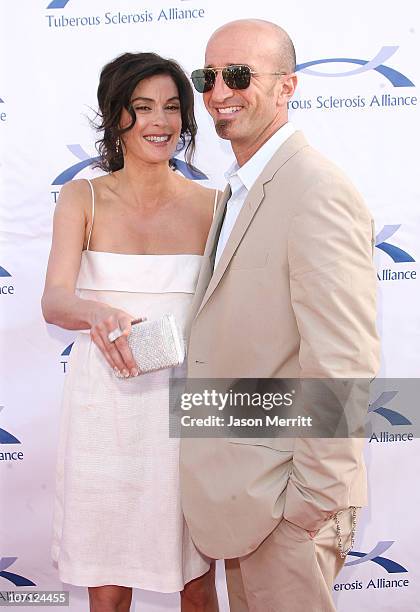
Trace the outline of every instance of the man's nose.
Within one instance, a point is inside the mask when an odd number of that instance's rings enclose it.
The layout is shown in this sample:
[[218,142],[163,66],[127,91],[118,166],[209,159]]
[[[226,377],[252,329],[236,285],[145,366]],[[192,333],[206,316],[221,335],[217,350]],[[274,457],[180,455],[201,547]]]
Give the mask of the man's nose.
[[233,96],[232,91],[226,84],[223,78],[221,70],[216,73],[215,83],[212,92],[212,101],[222,101],[229,97]]

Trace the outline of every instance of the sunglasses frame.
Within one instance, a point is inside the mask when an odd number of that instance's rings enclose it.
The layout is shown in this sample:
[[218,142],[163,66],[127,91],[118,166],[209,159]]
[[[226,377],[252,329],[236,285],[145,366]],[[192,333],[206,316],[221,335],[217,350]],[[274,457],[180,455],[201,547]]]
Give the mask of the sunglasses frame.
[[[251,78],[257,76],[284,76],[288,74],[287,72],[282,72],[262,73],[254,71],[247,64],[232,64],[222,67],[210,67],[194,70],[191,74],[191,79],[196,90],[200,93],[205,93],[212,90],[214,88],[218,72],[221,72],[224,83],[232,90],[242,90],[246,89],[250,86]],[[230,71],[233,68],[245,68],[250,72],[243,74],[247,76],[248,80],[247,84],[243,87],[232,86],[228,81],[233,82],[230,80],[235,78]],[[204,88],[198,88],[194,80],[195,76],[197,78],[202,78],[204,83]],[[211,73],[213,74],[212,81],[210,84],[206,81],[205,72]],[[194,74],[200,71],[204,74],[200,77]]]

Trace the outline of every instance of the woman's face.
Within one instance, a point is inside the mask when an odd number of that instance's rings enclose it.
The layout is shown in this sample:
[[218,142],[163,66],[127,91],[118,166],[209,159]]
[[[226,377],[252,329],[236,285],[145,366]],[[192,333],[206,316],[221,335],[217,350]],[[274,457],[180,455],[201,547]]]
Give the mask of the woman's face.
[[[124,151],[126,159],[132,157],[151,163],[157,163],[169,160],[173,155],[179,141],[182,123],[179,95],[176,84],[170,76],[162,74],[146,78],[139,82],[134,91],[131,99],[131,103],[136,115],[136,122],[132,129],[123,135]],[[129,113],[123,108],[120,123],[121,127],[129,125],[131,121]]]

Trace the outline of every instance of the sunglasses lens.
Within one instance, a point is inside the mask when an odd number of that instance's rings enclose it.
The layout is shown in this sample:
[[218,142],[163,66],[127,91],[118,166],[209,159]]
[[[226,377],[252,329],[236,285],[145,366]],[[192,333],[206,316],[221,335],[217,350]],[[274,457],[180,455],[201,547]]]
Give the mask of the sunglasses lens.
[[[251,74],[251,70],[249,66],[245,65],[233,65],[223,68],[222,72],[223,80],[228,87],[232,89],[245,89],[250,86]],[[214,87],[216,78],[216,71],[210,68],[205,69],[197,69],[192,72],[191,77],[195,89],[200,93],[208,92]]]
[[243,65],[236,65],[224,68],[223,73],[223,78],[227,86],[232,89],[246,89],[250,84],[251,74],[251,70],[249,66]]
[[191,77],[193,84],[195,88],[199,93],[203,93],[211,90],[214,85],[215,79],[215,75],[214,71],[207,69],[197,69],[192,72]]

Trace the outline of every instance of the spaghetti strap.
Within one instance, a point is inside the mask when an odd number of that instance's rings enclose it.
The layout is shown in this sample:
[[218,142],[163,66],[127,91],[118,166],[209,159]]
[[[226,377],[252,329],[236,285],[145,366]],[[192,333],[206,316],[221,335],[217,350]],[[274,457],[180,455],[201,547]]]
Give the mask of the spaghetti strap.
[[215,195],[213,211],[213,220],[215,215],[218,199],[219,191],[216,188]]
[[88,179],[86,179],[90,186],[92,198],[92,216],[91,225],[88,237],[86,250],[89,251],[89,247],[93,228],[95,209],[95,195],[93,186],[92,182]]

